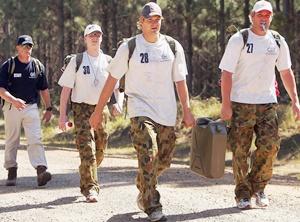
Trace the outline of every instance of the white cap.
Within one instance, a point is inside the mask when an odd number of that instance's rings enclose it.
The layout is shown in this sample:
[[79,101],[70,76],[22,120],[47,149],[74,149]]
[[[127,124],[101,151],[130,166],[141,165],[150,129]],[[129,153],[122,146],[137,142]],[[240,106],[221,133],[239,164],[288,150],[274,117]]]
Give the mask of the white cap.
[[252,11],[257,12],[264,10],[266,10],[272,13],[273,13],[272,6],[270,2],[263,0],[259,0],[261,1],[257,1],[254,6],[252,10]]
[[84,36],[85,36],[93,32],[97,32],[95,31],[103,33],[101,27],[99,25],[95,24],[90,24],[88,25],[87,25],[86,29],[85,27]]

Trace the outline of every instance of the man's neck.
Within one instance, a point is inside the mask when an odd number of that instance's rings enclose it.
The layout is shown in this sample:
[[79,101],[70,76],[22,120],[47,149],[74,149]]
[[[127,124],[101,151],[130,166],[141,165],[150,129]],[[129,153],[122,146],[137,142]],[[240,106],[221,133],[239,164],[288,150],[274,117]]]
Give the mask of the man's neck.
[[160,34],[158,33],[143,33],[143,36],[146,41],[150,43],[154,43],[158,41],[159,37]]
[[91,56],[96,57],[100,54],[100,48],[96,47],[98,48],[91,48],[87,49],[87,54]]
[[26,64],[30,62],[31,56],[27,56],[26,54],[26,56],[22,56],[18,55],[18,59],[21,63],[25,63]]
[[266,34],[268,29],[264,30],[263,31],[261,27],[257,27],[251,26],[250,30],[255,34],[261,36],[267,35]]

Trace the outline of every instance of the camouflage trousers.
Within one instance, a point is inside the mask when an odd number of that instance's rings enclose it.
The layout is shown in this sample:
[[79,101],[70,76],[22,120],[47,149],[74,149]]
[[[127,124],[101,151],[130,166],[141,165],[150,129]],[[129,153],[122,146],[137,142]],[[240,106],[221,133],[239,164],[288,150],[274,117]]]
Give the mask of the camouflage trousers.
[[105,132],[106,116],[104,113],[103,122],[103,128],[92,131],[89,123],[89,119],[91,115],[94,110],[95,106],[83,103],[72,103],[72,108],[74,115],[74,120],[76,139],[76,146],[79,152],[81,162],[79,167],[80,181],[80,185],[81,193],[86,196],[93,190],[99,193],[99,185],[97,175],[97,168],[101,163],[104,157],[104,151],[107,145],[108,134]]
[[138,171],[136,179],[136,185],[140,192],[142,204],[145,212],[148,214],[152,213],[156,209],[162,207],[160,200],[160,193],[156,190],[157,180],[164,170],[170,167],[171,161],[175,146],[175,140],[176,140],[174,127],[160,125],[147,117],[135,117],[131,119],[131,137],[133,145],[137,152],[138,162]]
[[[228,137],[228,144],[233,153],[233,170],[236,187],[235,188],[236,199],[249,198],[255,193],[259,191],[263,191],[272,176],[273,168],[273,164],[279,149],[278,120],[276,109],[277,109],[277,104],[264,104],[256,105],[250,104],[232,103],[233,114],[231,124],[231,128]],[[255,143],[256,149],[251,154],[250,150],[254,133],[256,136]]]

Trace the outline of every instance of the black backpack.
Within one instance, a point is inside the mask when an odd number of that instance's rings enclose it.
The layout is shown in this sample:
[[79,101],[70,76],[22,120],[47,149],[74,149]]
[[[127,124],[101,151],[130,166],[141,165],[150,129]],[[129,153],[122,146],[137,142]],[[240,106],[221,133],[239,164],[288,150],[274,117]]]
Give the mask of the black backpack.
[[[7,60],[8,64],[8,76],[9,74],[8,81],[8,86],[11,86],[12,84],[12,79],[15,69],[15,57],[12,57]],[[42,64],[38,59],[31,57],[32,61],[33,61],[34,65],[35,72],[37,76],[41,75],[41,74],[44,70],[44,68]],[[5,100],[4,99],[0,97],[0,103],[1,109],[4,106],[5,102]]]

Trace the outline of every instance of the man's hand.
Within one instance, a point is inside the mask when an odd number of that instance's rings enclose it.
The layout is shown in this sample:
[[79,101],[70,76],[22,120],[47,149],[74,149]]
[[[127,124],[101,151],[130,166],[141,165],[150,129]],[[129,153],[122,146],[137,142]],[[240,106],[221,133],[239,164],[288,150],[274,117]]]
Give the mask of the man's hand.
[[292,110],[295,116],[296,121],[297,120],[300,120],[300,107],[299,103],[292,103]]
[[222,103],[221,114],[221,119],[225,121],[228,120],[230,120],[232,116],[232,108],[230,103],[228,104],[226,104]]
[[43,122],[48,123],[50,120],[52,116],[52,111],[45,111],[43,116],[42,121],[45,121]]
[[61,131],[66,131],[66,123],[68,122],[68,118],[67,115],[60,115],[59,118],[59,129],[63,130]]
[[18,110],[20,111],[27,107],[26,102],[24,100],[17,98],[12,101],[12,105]]
[[186,109],[188,110],[184,111],[183,115],[183,119],[182,122],[186,128],[190,127],[194,127],[196,122],[194,117],[190,110],[191,109]]
[[91,128],[95,129],[102,128],[103,128],[102,123],[103,119],[103,115],[101,111],[101,113],[98,113],[94,111],[89,119],[89,121]]

